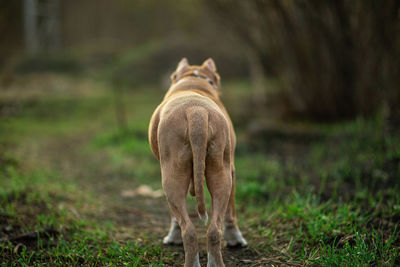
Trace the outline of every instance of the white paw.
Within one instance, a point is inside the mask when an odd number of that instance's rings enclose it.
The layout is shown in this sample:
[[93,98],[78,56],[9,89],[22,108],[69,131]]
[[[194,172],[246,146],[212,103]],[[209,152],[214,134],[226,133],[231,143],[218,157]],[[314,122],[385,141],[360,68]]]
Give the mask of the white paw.
[[247,241],[243,238],[242,234],[240,231],[233,227],[228,227],[230,228],[225,228],[224,233],[224,237],[227,242],[227,244],[229,247],[233,247],[238,246],[245,247],[248,245]]
[[199,255],[197,252],[194,262],[193,267],[201,267],[199,260]]
[[211,253],[208,252],[208,256],[207,260],[208,258],[207,263],[207,267],[218,267],[213,256],[212,257]]
[[183,243],[181,238],[175,238],[177,237],[173,238],[175,237],[169,235],[165,236],[163,240],[163,244],[168,245],[181,245]]
[[163,244],[167,244],[180,245],[183,243],[181,235],[181,231],[179,226],[175,218],[172,218],[171,223],[170,229],[168,234],[163,240]]

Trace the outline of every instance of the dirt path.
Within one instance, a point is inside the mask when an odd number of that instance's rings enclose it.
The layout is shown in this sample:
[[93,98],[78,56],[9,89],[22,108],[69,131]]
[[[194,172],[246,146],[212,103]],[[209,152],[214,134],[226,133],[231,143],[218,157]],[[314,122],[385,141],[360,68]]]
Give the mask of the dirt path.
[[[96,196],[97,200],[102,205],[94,212],[96,221],[102,224],[111,222],[114,227],[113,235],[116,240],[135,240],[148,245],[154,244],[162,246],[168,254],[173,256],[173,261],[165,263],[168,267],[183,264],[184,259],[183,246],[164,246],[161,241],[168,231],[170,219],[167,203],[163,197],[124,196],[124,192],[136,189],[140,184],[123,169],[115,169],[115,166],[111,166],[107,153],[87,153],[84,148],[92,141],[92,134],[85,132],[62,138],[50,138],[35,148],[45,152],[40,160],[51,168],[57,170],[66,179],[76,179],[79,185],[79,190],[87,191]],[[258,251],[250,246],[244,249],[233,249],[223,248],[223,255],[226,266],[259,266],[265,259]],[[205,267],[207,257],[205,240],[206,228],[193,215],[193,220],[198,230],[199,238],[201,264]]]

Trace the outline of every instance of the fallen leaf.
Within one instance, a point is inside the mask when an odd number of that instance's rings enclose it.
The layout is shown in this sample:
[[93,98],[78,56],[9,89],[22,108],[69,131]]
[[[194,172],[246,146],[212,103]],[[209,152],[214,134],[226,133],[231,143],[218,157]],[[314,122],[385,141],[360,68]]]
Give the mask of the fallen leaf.
[[158,198],[163,196],[163,191],[161,190],[154,190],[150,187],[146,185],[142,185],[140,186],[134,190],[130,189],[131,190],[124,190],[121,192],[121,196],[129,198],[129,197],[142,196],[147,197]]

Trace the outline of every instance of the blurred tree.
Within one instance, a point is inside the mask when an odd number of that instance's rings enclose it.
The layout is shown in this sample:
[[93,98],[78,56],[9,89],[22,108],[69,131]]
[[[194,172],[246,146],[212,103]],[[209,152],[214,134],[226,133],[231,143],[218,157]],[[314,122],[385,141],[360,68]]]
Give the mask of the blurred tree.
[[59,0],[24,0],[24,25],[25,45],[29,54],[34,54],[56,48],[60,45],[60,5]]
[[6,62],[7,59],[15,53],[21,47],[23,43],[22,26],[22,16],[21,12],[22,8],[22,2],[18,1],[0,0],[0,34],[1,38],[0,47],[0,68],[2,68]]
[[377,1],[371,0],[339,0],[335,1],[307,0],[257,0],[245,1],[223,0],[203,0],[210,10],[238,35],[250,47],[260,60],[265,75],[278,77],[281,88],[281,97],[289,113],[319,120],[331,120],[349,118],[359,115],[366,115],[375,112],[382,102],[382,96],[386,94],[391,116],[399,117],[397,109],[400,105],[398,89],[399,52],[400,48],[399,39],[399,14],[400,0]]

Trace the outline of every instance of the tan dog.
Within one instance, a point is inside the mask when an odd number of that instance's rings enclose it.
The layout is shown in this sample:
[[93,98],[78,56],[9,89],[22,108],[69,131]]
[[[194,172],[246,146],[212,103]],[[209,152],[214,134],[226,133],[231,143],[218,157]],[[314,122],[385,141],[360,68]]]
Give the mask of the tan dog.
[[190,66],[184,57],[180,62],[175,72],[171,76],[172,84],[163,101],[156,109],[151,119],[149,129],[149,141],[153,153],[160,162],[162,177],[162,183],[169,205],[172,219],[169,233],[164,239],[164,244],[179,244],[183,242],[185,253],[185,266],[200,266],[196,230],[189,217],[186,206],[186,197],[190,186],[190,194],[196,198],[199,217],[207,223],[208,217],[205,205],[204,192],[204,176],[212,199],[212,218],[207,233],[208,266],[224,266],[221,251],[221,236],[224,229],[224,236],[229,246],[246,246],[247,244],[238,227],[235,211],[235,181],[234,154],[236,139],[232,124],[227,112],[219,98],[220,92],[220,79],[213,60],[208,58],[201,66]]

